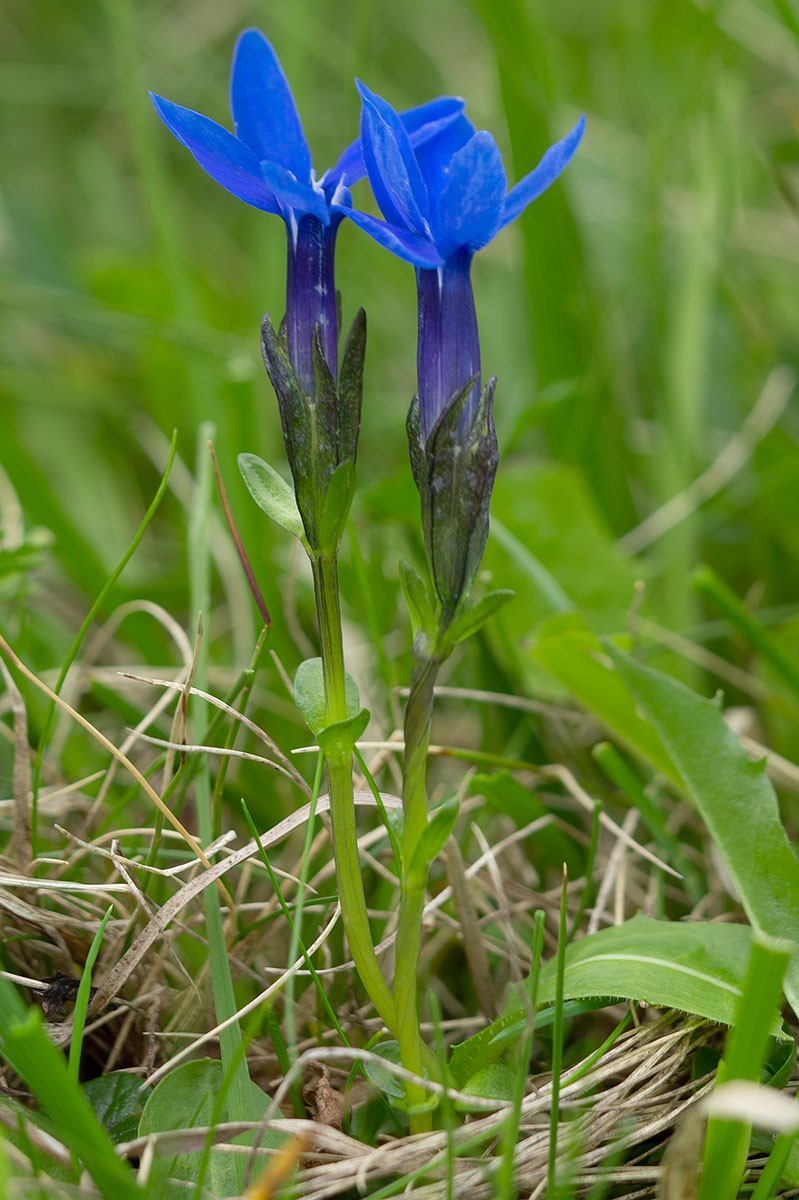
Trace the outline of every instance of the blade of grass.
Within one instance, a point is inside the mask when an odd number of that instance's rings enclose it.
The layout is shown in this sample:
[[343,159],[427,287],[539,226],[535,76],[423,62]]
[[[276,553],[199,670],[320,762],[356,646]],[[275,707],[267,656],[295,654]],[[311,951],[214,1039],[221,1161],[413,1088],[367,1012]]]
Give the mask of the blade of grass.
[[357,583],[358,593],[364,606],[364,610],[371,637],[371,643],[376,653],[380,675],[389,689],[396,688],[398,681],[393,659],[388,658],[384,647],[385,631],[382,627],[373,593],[370,579],[356,534],[351,515],[346,522],[351,559]]
[[[212,469],[207,444],[215,432],[209,423],[203,423],[198,430],[196,445],[197,476],[195,497],[190,519],[188,550],[191,606],[198,619],[210,609],[210,557],[207,534],[212,497]],[[229,964],[226,938],[217,889],[207,888],[203,895],[211,977],[217,1024],[226,1021],[238,1011]],[[241,1052],[241,1029],[237,1021],[220,1031],[220,1051],[225,1074],[230,1073],[229,1116],[232,1121],[256,1121],[258,1116],[253,1103],[251,1084],[245,1054]],[[198,769],[195,781],[195,792],[200,838],[203,845],[208,846],[213,841],[213,823],[209,768],[206,756],[202,756],[202,764]],[[197,658],[196,682],[198,689],[205,690],[207,669],[207,641],[203,638]],[[202,743],[207,723],[205,704],[196,701],[193,710],[194,736]],[[246,1173],[246,1160],[237,1154],[234,1159],[238,1188],[243,1193]]]
[[[259,635],[249,668],[244,678],[239,701],[237,707],[239,713],[244,714],[248,706],[254,685],[261,655],[270,631],[270,625],[265,625]],[[212,829],[214,840],[221,835],[221,810],[224,785],[231,759],[223,755],[218,769],[212,796]],[[239,721],[232,721],[230,725],[223,744],[225,749],[232,749],[241,727]],[[209,735],[210,726],[215,726],[220,713],[216,713],[212,718],[205,736]]]
[[381,794],[357,744],[352,748],[356,761],[375,799],[376,804],[387,833],[394,860],[394,865],[397,876],[401,878],[402,868],[402,853],[398,837],[389,819]]
[[[314,833],[316,804],[320,790],[324,760],[321,751],[318,755],[311,796],[309,817],[306,825],[298,886],[293,919],[290,926],[291,932],[289,955],[289,961],[294,962],[302,942],[302,923],[306,889],[310,865],[310,854]],[[298,1055],[294,1007],[295,977],[293,973],[287,981],[285,991],[286,1002],[285,1006],[287,1041],[289,1056],[295,1062]]]
[[[245,802],[241,801],[243,812],[258,845],[259,853],[268,873],[277,899],[287,923],[293,932],[296,927],[290,909],[285,900],[265,849]],[[325,990],[324,985],[308,953],[305,943],[300,934],[297,939],[299,949],[305,959],[307,967],[318,992],[320,1000],[344,1045],[350,1045]]]
[[567,944],[567,888],[568,878],[566,868],[564,863],[559,925],[556,976],[555,1007],[553,1031],[552,1091],[547,1179],[547,1200],[556,1200],[558,1193],[556,1176],[559,1116],[559,1102],[563,1049],[563,1019],[565,960]]
[[514,1151],[517,1144],[521,1110],[535,1034],[538,985],[543,945],[545,913],[539,909],[534,916],[531,953],[531,970],[525,985],[529,1009],[529,1017],[527,1031],[519,1045],[513,1102],[513,1107],[505,1122],[502,1141],[502,1160],[497,1181],[497,1200],[514,1200],[516,1193],[514,1186]]
[[799,1136],[799,1131],[795,1130],[779,1134],[775,1140],[772,1150],[754,1189],[751,1195],[751,1200],[774,1200],[783,1177],[783,1172],[793,1148]]
[[446,1051],[441,1027],[442,1017],[441,1005],[437,994],[432,988],[428,990],[428,1008],[433,1026],[435,1052],[438,1058],[440,1072],[439,1077],[444,1083],[445,1089],[440,1101],[441,1121],[445,1132],[446,1142],[445,1176],[446,1180],[446,1200],[454,1200],[455,1166],[455,1149],[453,1131],[457,1126],[458,1122],[453,1106],[446,1088],[447,1073]]
[[92,972],[98,955],[105,929],[113,909],[111,904],[104,915],[96,932],[87,955],[77,992],[73,1014],[72,1033],[69,1054],[69,1069],[71,1078],[77,1084],[79,1077],[79,1070],[86,1013],[90,997]]
[[790,659],[786,657],[768,636],[758,621],[726,583],[708,566],[701,566],[695,571],[691,579],[692,587],[715,606],[731,624],[757,652],[767,659],[799,697],[799,670]]
[[581,892],[577,910],[567,937],[567,941],[571,941],[579,928],[586,910],[592,899],[595,889],[593,878],[593,873],[598,845],[600,826],[601,805],[598,800],[594,806],[589,842],[586,855],[585,866],[585,884]]
[[[793,945],[760,934],[753,938],[749,963],[744,981],[735,1024],[729,1036],[725,1054],[717,1074],[717,1084],[739,1079],[757,1081],[766,1053],[775,1013],[781,1000],[783,978],[793,950]],[[752,1127],[745,1123],[711,1118],[708,1124],[702,1167],[699,1198],[703,1200],[735,1200],[744,1170]]]
[[123,765],[146,794],[180,834],[205,867],[210,869],[211,865],[207,857],[189,832],[168,807],[149,782],[146,777],[124,753],[78,711],[74,709],[55,693],[22,662],[4,638],[0,634],[0,650],[14,667],[18,671],[34,686],[44,693],[86,730],[100,745]]

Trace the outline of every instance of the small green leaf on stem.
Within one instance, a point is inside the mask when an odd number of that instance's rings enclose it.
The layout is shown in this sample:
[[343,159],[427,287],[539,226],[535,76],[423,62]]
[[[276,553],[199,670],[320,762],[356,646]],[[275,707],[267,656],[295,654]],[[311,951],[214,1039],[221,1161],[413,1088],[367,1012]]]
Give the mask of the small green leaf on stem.
[[304,542],[304,529],[293,489],[271,466],[258,456],[251,453],[243,453],[238,456],[238,463],[241,474],[248,491],[259,507],[279,525]]
[[[294,684],[294,696],[295,702],[302,716],[312,733],[317,736],[328,726],[322,658],[317,657],[303,661],[297,669]],[[347,721],[359,716],[361,712],[358,688],[351,676],[345,672],[345,686]]]
[[458,616],[450,627],[447,634],[447,642],[453,646],[471,636],[516,594],[510,589],[498,589],[488,593]]
[[457,796],[451,796],[431,815],[413,851],[409,871],[410,876],[419,873],[426,877],[428,864],[439,854],[453,830],[458,814],[460,805]]
[[317,732],[317,741],[325,756],[329,757],[337,752],[349,754],[357,741],[363,734],[367,726],[371,715],[368,709],[362,708],[359,712],[343,721],[332,724]]

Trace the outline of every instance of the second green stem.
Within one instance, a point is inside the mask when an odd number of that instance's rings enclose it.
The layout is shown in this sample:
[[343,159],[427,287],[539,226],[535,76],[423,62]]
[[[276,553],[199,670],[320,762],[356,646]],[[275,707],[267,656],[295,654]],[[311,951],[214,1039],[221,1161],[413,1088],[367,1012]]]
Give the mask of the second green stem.
[[[343,744],[325,754],[329,783],[330,807],[337,881],[343,924],[352,957],[361,980],[380,1017],[392,1033],[397,1037],[394,1002],[379,965],[370,931],[358,851],[354,801],[351,747]],[[312,558],[313,574],[321,644],[327,718],[331,725],[347,720],[345,675],[336,559],[320,555]]]
[[[432,657],[415,662],[405,716],[405,747],[403,767],[404,863],[397,933],[394,993],[397,1027],[396,1031],[403,1067],[420,1076],[423,1072],[424,1048],[420,1039],[417,1005],[417,976],[428,863],[414,863],[413,855],[428,821],[426,779],[435,683],[440,663],[439,658]],[[426,1090],[419,1085],[409,1083],[406,1087],[412,1133],[426,1132],[431,1126],[429,1112],[419,1111],[427,1100]]]

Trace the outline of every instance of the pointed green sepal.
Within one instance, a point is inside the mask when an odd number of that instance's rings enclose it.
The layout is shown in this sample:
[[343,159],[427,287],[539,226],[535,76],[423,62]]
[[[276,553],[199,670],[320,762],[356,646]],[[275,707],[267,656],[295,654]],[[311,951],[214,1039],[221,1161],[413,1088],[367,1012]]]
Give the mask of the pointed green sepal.
[[435,425],[424,449],[425,480],[421,492],[425,543],[437,594],[441,602],[445,626],[450,622],[457,608],[468,596],[481,561],[487,538],[489,505],[498,459],[497,441],[492,416],[494,381],[493,377],[483,389],[469,427],[464,429],[463,420],[474,378],[455,394]]
[[355,466],[351,459],[338,464],[329,480],[322,511],[319,538],[319,549],[332,557],[336,552],[344,530],[355,490],[356,477]]
[[336,385],[324,356],[320,325],[316,324],[313,331],[312,348],[316,394],[311,406],[314,428],[314,463],[316,486],[323,487],[339,462],[338,449],[338,398]]
[[338,390],[338,451],[339,461],[356,460],[358,439],[360,427],[367,326],[365,310],[361,308],[356,315],[347,338],[339,371]]

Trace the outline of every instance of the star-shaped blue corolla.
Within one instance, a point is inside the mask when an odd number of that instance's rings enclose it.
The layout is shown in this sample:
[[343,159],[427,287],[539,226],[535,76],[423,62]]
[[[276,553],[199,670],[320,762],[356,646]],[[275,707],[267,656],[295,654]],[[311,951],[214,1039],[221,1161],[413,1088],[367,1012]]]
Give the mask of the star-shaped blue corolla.
[[[335,237],[343,215],[338,202],[348,203],[348,186],[363,178],[366,172],[358,140],[346,148],[333,168],[317,178],[292,92],[273,47],[258,29],[248,29],[239,36],[233,56],[230,99],[235,134],[209,118],[151,93],[158,116],[211,177],[235,196],[258,209],[281,216],[288,227],[286,326],[289,359],[305,392],[314,395],[313,330],[319,324],[323,354],[334,380],[337,376],[338,342],[334,264]],[[402,114],[401,123],[407,137],[415,146],[438,134],[463,111],[464,101],[454,97],[442,97]]]
[[382,98],[358,82],[362,103],[360,144],[368,178],[385,222],[353,208],[346,194],[339,198],[348,217],[379,243],[417,268],[419,330],[417,360],[422,435],[427,440],[445,409],[471,379],[475,380],[463,417],[466,427],[480,395],[480,348],[470,273],[472,256],[548,188],[567,166],[580,142],[586,122],[583,115],[564,139],[551,146],[534,169],[508,191],[501,154],[490,132],[476,130],[462,112],[423,145],[414,147],[396,111]]

